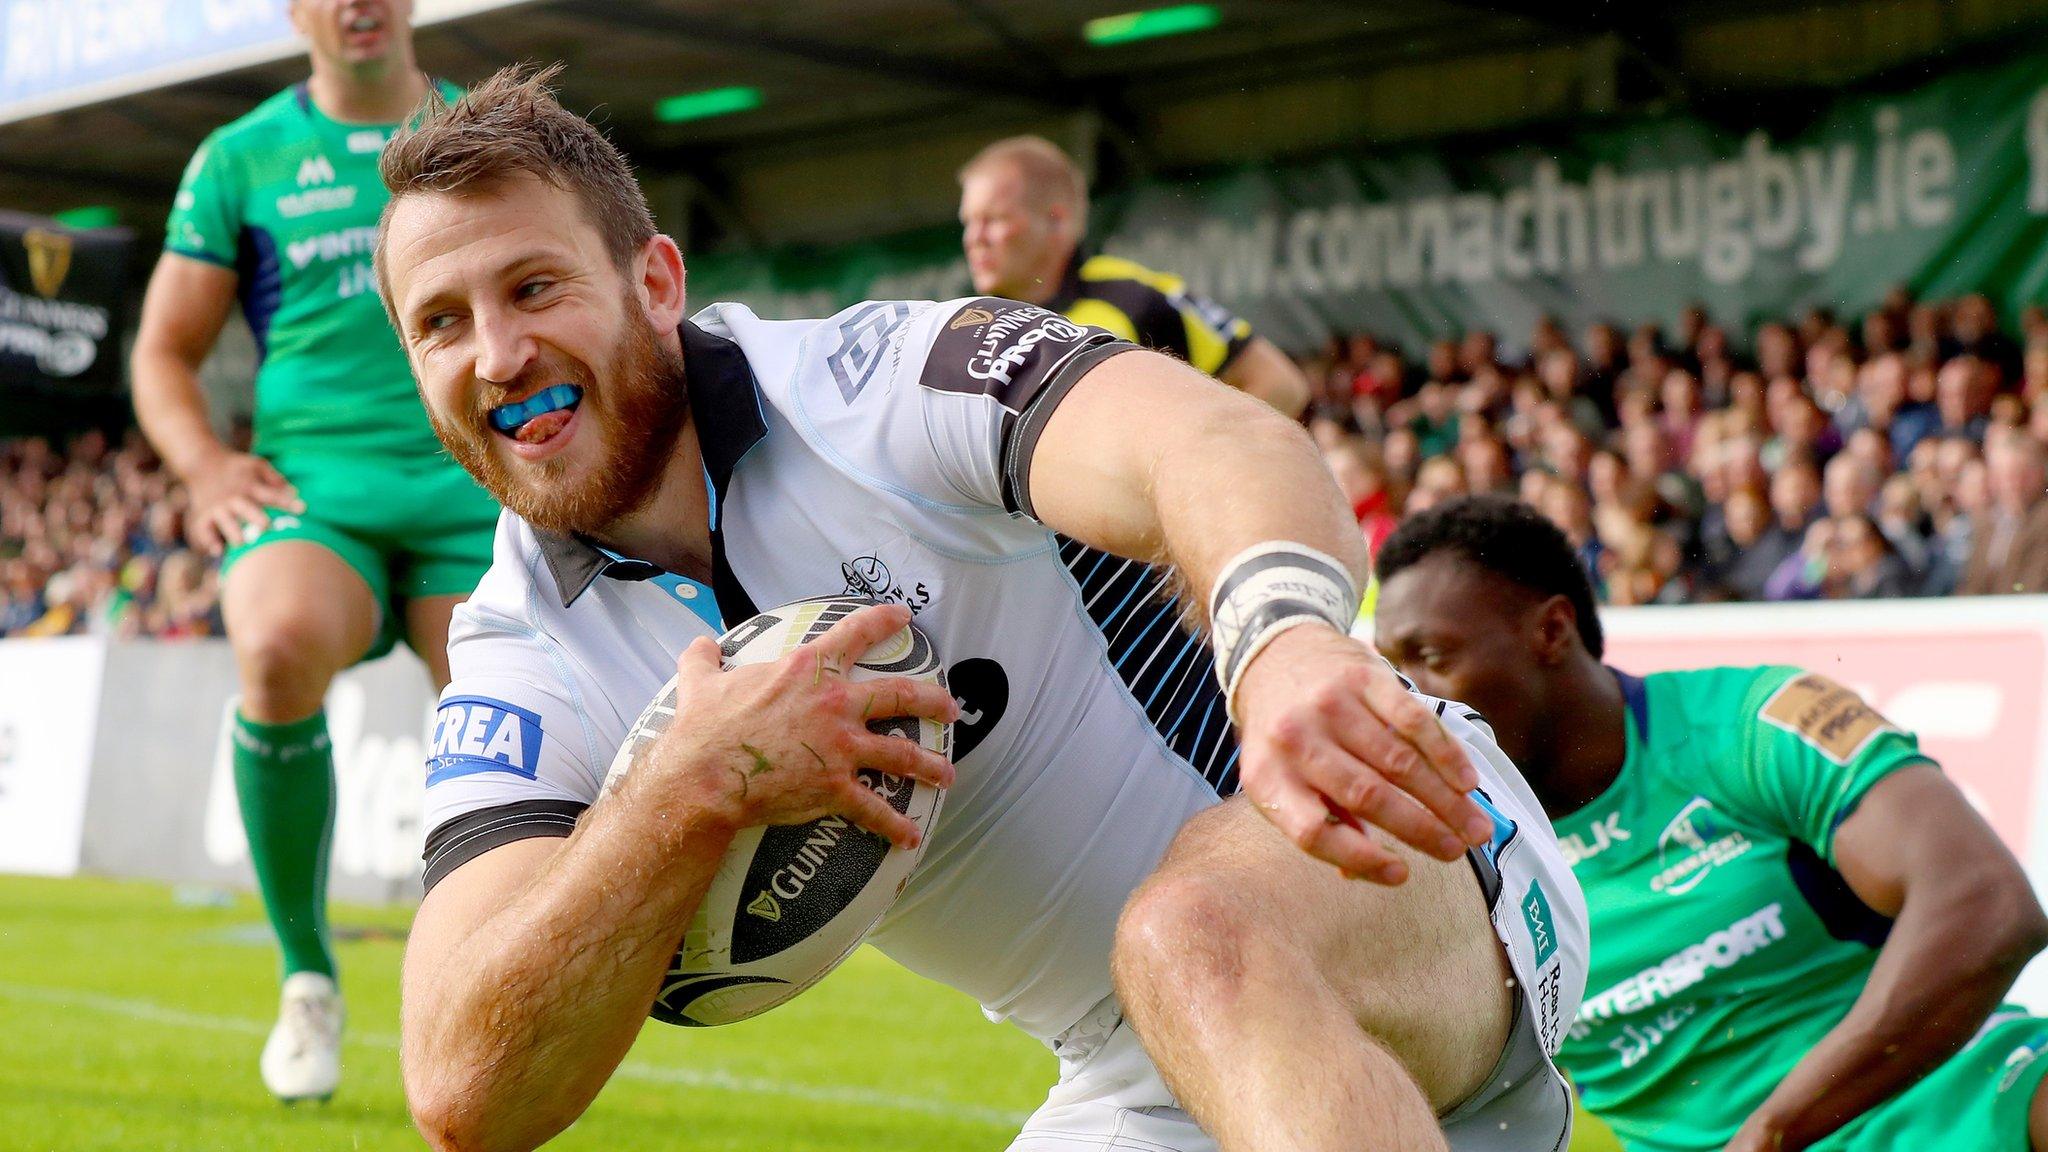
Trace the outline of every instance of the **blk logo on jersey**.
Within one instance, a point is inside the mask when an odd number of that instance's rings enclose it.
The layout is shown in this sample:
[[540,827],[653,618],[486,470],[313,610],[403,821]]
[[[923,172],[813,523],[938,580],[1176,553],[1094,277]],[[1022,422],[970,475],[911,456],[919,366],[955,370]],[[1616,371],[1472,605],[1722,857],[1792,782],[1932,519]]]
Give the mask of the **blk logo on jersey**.
[[504,772],[530,780],[537,777],[543,734],[538,715],[500,700],[475,696],[449,698],[438,708],[432,744],[427,764],[429,786],[451,778],[485,772]]
[[1574,865],[1597,856],[1616,844],[1628,842],[1632,833],[1620,823],[1620,813],[1616,811],[1594,821],[1587,832],[1559,836],[1559,845],[1567,865]]

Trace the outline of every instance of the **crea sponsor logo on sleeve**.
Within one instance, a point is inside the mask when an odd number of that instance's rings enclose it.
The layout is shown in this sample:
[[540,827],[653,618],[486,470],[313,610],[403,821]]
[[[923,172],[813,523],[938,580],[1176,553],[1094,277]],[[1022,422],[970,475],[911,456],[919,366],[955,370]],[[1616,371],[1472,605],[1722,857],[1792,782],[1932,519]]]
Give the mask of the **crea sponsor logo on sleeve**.
[[427,762],[429,786],[457,777],[488,772],[506,773],[531,780],[536,778],[543,735],[540,719],[535,713],[499,700],[478,696],[458,696],[443,701],[437,711],[432,743]]

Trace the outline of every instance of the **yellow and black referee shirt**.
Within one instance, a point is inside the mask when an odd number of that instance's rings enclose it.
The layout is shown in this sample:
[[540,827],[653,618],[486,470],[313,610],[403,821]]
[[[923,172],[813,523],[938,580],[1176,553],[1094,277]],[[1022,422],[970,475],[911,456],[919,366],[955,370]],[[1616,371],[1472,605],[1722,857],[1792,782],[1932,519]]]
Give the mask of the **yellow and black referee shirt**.
[[1255,335],[1248,323],[1212,301],[1188,293],[1183,280],[1115,256],[1097,255],[1071,261],[1057,294],[1045,306],[1081,324],[1102,328],[1144,347],[1172,353],[1206,374],[1219,375]]

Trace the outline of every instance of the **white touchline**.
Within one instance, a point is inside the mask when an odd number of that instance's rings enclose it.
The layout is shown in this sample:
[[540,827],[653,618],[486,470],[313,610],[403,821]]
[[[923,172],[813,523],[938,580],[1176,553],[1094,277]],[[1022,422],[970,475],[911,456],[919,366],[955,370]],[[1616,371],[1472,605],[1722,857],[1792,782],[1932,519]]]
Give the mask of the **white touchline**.
[[[935,1099],[889,1094],[858,1086],[807,1084],[733,1075],[722,1071],[664,1066],[629,1060],[621,1064],[616,1075],[630,1079],[750,1095],[768,1096],[911,1113],[1015,1129],[1029,1117],[1026,1113]],[[268,1024],[241,1018],[189,1012],[148,1001],[74,990],[0,982],[0,998],[100,1012],[168,1026],[261,1036],[269,1032]],[[387,1033],[345,1031],[343,1044],[396,1052],[399,1038]]]

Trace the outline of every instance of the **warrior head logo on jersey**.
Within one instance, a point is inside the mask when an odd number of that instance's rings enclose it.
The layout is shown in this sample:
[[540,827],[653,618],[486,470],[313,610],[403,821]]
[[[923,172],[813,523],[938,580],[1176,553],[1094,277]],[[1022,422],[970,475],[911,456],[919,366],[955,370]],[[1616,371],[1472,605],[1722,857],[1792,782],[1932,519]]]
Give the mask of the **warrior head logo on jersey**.
[[889,569],[880,559],[870,556],[865,556],[841,563],[842,573],[845,578],[847,592],[880,600],[890,587],[891,579]]

